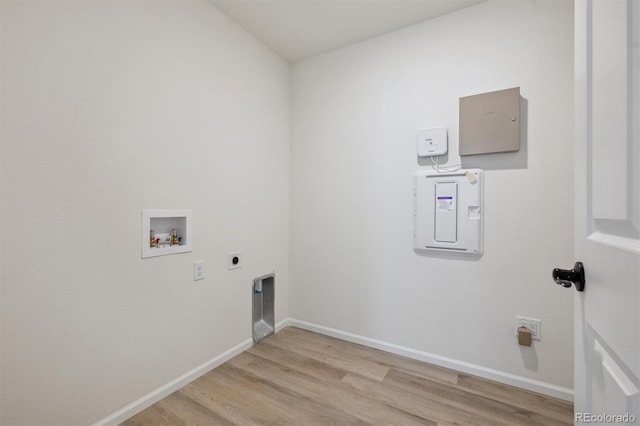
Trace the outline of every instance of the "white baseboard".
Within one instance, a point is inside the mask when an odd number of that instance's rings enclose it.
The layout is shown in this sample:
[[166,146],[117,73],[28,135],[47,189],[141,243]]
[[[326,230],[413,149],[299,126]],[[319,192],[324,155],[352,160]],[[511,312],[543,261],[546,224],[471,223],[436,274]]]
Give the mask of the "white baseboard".
[[531,391],[568,401],[573,401],[573,390],[563,387],[525,377],[502,371],[493,369],[414,349],[374,339],[311,323],[290,318],[282,322],[285,326],[289,325],[321,334],[370,347],[443,367]]
[[[253,344],[252,339],[247,339],[239,344],[171,381],[163,385],[117,411],[94,423],[93,426],[105,426],[118,425],[191,382],[239,354],[250,348]],[[275,325],[275,332],[289,325],[289,319],[285,319]]]
[[291,321],[290,318],[287,318],[283,320],[276,324],[275,325],[275,332],[277,332],[281,330],[283,328],[291,325],[290,322]]
[[156,389],[108,416],[94,423],[93,426],[106,426],[117,425],[121,423],[157,402],[220,365],[251,347],[253,343],[251,339],[247,339],[234,347],[215,357]]

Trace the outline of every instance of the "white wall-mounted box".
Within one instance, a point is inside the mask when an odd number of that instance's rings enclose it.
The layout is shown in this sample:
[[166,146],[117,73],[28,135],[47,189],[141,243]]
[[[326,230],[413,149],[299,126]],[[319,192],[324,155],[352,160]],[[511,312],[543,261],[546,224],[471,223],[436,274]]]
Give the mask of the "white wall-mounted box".
[[479,255],[483,253],[483,172],[479,169],[471,169],[448,173],[441,173],[429,171],[420,171],[415,174],[414,181],[414,249],[419,250],[432,250],[463,253]]
[[[146,209],[142,211],[142,258],[146,258],[172,254],[183,253],[192,251],[192,210],[188,209],[176,210],[150,210]],[[164,239],[168,233],[170,236],[174,227],[179,240],[177,244],[173,244],[170,237],[168,243],[163,245],[164,241],[160,241],[158,245],[154,247],[151,241],[151,230],[153,230],[156,239],[159,238]]]
[[429,157],[447,154],[448,144],[447,127],[435,127],[431,128],[422,129],[418,132],[416,144],[417,144],[417,153],[418,157]]

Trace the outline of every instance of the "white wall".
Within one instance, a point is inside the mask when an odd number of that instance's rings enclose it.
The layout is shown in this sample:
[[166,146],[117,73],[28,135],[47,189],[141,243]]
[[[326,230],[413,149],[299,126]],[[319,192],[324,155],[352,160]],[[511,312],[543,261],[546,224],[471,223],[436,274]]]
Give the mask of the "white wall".
[[[573,199],[572,116],[573,10],[572,1],[493,1],[297,63],[292,67],[292,149],[291,314],[293,318],[566,388],[572,388],[572,336],[573,294],[551,282],[552,267],[573,265]],[[485,255],[478,261],[419,255],[412,250],[412,176],[415,170],[429,168],[418,163],[414,149],[417,129],[445,124],[449,129],[452,164],[457,161],[458,97],[519,86],[528,110],[526,148],[520,153],[472,160],[485,168]],[[542,340],[527,348],[517,346],[514,327],[516,314],[542,319]]]
[[[289,66],[204,0],[72,1],[2,1],[2,143],[1,147],[2,371],[1,424],[88,424],[109,414],[251,337],[251,278],[276,270],[277,279],[277,322],[288,316],[289,154]],[[145,208],[193,208],[193,253],[141,260],[141,212]],[[236,249],[244,251],[245,268],[228,272],[226,253]],[[193,282],[193,260],[206,259],[206,280]]]
[[[4,0],[0,9],[2,117],[0,156],[1,283],[1,424],[83,424],[98,420],[250,337],[250,278],[277,270],[276,321],[290,317],[566,387],[572,387],[572,296],[550,282],[551,268],[572,263],[572,2],[568,1],[493,1],[295,64],[292,77],[292,148],[289,143],[289,66],[203,0],[72,1]],[[412,251],[412,172],[426,167],[415,158],[415,132],[422,127],[445,124],[450,129],[451,163],[456,161],[458,97],[520,85],[529,112],[526,148],[522,154],[473,159],[486,169],[485,255],[478,261],[422,256]],[[192,208],[194,216],[194,253],[141,260],[140,255],[140,210],[144,208]],[[543,339],[528,350],[515,345],[514,315],[541,317]],[[226,252],[243,249],[246,267],[233,271],[226,270]],[[193,260],[207,260],[207,279],[193,283]],[[289,229],[291,234],[292,286],[289,290]],[[292,198],[289,228],[289,188]]]

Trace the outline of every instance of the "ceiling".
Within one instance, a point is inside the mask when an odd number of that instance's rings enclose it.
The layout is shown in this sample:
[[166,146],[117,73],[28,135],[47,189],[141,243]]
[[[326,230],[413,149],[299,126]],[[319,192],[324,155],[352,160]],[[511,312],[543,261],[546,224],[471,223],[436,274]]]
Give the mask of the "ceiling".
[[208,0],[211,3],[270,48],[288,61],[293,62],[405,27],[479,3],[485,0]]

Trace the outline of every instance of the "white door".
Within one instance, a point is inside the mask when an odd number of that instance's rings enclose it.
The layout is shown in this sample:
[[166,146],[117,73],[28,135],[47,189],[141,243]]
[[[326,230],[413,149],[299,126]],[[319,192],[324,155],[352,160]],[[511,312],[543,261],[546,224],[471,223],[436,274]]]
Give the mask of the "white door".
[[591,422],[610,424],[624,423],[625,418],[616,416],[635,416],[635,424],[640,424],[640,105],[640,55],[639,50],[640,0],[576,0],[575,9],[576,145],[576,223],[575,250],[576,260],[581,261],[586,272],[585,292],[575,292],[575,398],[576,424]]

